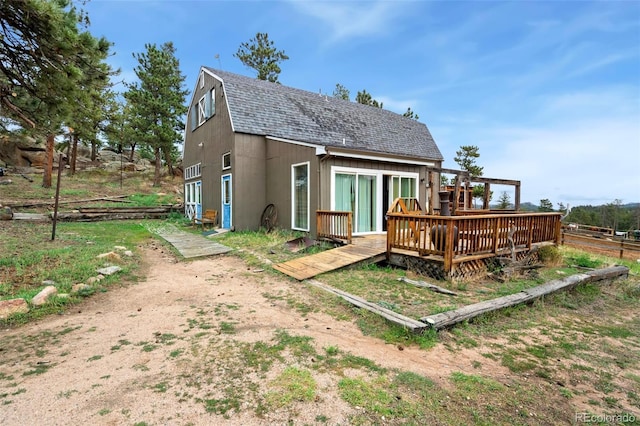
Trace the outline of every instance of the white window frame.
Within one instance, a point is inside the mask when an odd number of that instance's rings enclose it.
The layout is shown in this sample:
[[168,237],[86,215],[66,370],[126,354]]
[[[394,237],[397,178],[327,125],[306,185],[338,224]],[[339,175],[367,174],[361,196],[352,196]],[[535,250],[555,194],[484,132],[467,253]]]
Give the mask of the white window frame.
[[204,71],[201,71],[200,73],[199,80],[200,88],[204,88]]
[[184,179],[187,180],[199,177],[201,176],[201,162],[196,164],[188,167],[184,169]]
[[[419,179],[419,173],[388,170],[358,168],[354,168],[339,166],[331,166],[330,198],[330,206],[331,210],[335,210],[335,178],[336,174],[350,174],[357,175],[363,175],[376,176],[376,211],[382,211],[383,189],[382,179],[387,175],[402,177],[408,177],[416,179],[416,188],[417,192],[416,197],[420,202]],[[354,232],[354,235],[362,235],[383,233],[383,217],[377,217],[376,230],[369,232]]]
[[205,100],[206,95],[202,97],[201,97],[199,101],[198,102],[198,126],[202,125],[206,120],[205,107],[206,109],[206,98]]
[[[231,164],[231,152],[227,152],[222,155],[222,170],[227,170],[231,169],[232,165]],[[226,167],[225,164],[225,158],[228,158],[228,163],[229,163]]]
[[[310,161],[304,162],[291,165],[291,229],[296,230],[308,232],[310,229],[310,200],[311,184]],[[307,228],[297,227],[295,221],[296,200],[295,193],[295,171],[296,167],[300,167],[305,165],[307,169],[307,192],[306,196],[307,208]]]
[[214,116],[216,112],[215,109],[216,101],[215,97],[216,91],[215,87],[209,91],[210,101],[210,114],[207,118],[207,119]]

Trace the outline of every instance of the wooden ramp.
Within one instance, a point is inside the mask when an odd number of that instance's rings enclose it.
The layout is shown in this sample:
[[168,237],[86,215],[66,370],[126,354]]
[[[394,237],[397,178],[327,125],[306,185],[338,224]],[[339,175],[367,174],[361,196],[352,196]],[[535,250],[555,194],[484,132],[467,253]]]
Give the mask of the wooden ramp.
[[375,236],[360,237],[354,238],[353,244],[340,247],[304,257],[295,259],[272,266],[277,270],[298,280],[302,280],[310,278],[323,273],[339,269],[343,267],[356,264],[364,261],[376,263],[385,259],[386,255],[386,235],[373,235]]

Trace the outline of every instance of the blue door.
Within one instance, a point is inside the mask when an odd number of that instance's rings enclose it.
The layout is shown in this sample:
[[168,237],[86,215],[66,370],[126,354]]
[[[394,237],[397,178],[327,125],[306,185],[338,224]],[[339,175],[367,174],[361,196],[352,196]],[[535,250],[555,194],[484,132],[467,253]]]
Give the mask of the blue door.
[[195,201],[195,214],[196,218],[201,219],[202,217],[202,187],[201,189],[202,182],[198,180],[195,184],[195,195],[194,193],[195,198],[194,203]]
[[232,226],[232,222],[231,218],[232,212],[232,195],[231,174],[222,176],[222,189],[221,193],[222,197],[222,228],[226,229],[230,229]]

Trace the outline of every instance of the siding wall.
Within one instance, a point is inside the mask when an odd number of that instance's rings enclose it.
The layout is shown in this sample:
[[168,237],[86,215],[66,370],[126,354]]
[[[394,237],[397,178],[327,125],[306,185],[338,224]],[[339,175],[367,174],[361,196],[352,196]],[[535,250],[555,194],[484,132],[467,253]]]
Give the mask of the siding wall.
[[[197,109],[199,99],[214,87],[216,88],[215,107],[215,114],[204,123],[193,131],[191,129],[191,118],[187,116],[187,121],[183,159],[183,164],[185,168],[200,162],[202,176],[188,181],[202,180],[202,209],[217,209],[220,215],[221,208],[221,174],[233,173],[234,168],[233,151],[231,169],[222,171],[222,154],[232,151],[233,133],[226,103],[220,82],[205,73],[205,81],[204,88],[200,88],[199,79],[192,100],[191,109]],[[202,147],[197,146],[202,143]]]
[[318,208],[319,180],[318,158],[315,154],[315,149],[308,147],[282,142],[267,140],[267,152],[266,165],[267,169],[266,188],[267,197],[265,204],[273,203],[278,211],[278,227],[291,230],[292,224],[292,186],[291,177],[293,164],[309,162],[309,186],[310,192],[309,217],[310,233],[315,236],[315,213]]
[[233,188],[232,200],[233,208],[233,225],[236,230],[258,229],[260,225],[260,219],[263,210],[268,203],[267,198],[266,147],[265,137],[245,134],[236,134],[234,148],[232,152]]

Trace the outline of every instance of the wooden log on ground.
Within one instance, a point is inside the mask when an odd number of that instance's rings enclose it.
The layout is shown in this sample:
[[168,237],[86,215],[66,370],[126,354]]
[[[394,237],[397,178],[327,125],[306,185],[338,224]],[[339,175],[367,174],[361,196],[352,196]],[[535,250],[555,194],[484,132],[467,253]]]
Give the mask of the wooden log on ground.
[[63,212],[57,214],[57,221],[75,222],[74,221],[84,222],[118,220],[145,219],[153,219],[166,218],[169,214],[168,212],[152,213],[143,212],[131,213],[85,213]]
[[412,332],[419,333],[428,327],[425,323],[416,320],[402,315],[393,311],[386,309],[376,304],[356,296],[332,287],[315,280],[306,280],[306,282],[316,287],[340,297],[352,304],[375,313],[394,323],[410,329]]
[[404,282],[433,291],[439,293],[448,295],[457,296],[457,293],[442,287],[422,281],[418,281],[409,279],[405,277],[399,277],[398,281]]
[[485,313],[524,303],[528,303],[543,296],[559,291],[569,290],[582,283],[592,282],[627,276],[629,269],[623,266],[616,266],[593,271],[583,274],[578,274],[559,280],[554,280],[536,287],[522,291],[518,293],[466,306],[450,311],[424,317],[419,320],[438,330],[449,327],[460,322],[476,317]]
[[[78,200],[66,200],[59,201],[59,205],[66,204],[72,204],[103,201],[112,202],[128,203],[132,201],[122,199],[128,197],[128,195],[122,195],[120,196],[104,197],[88,199]],[[7,204],[14,208],[42,207],[50,206],[55,203],[52,201],[45,201],[43,202],[39,201],[37,202],[28,202],[17,204]]]
[[128,206],[126,207],[80,207],[78,210],[82,213],[105,213],[110,214],[115,213],[115,214],[138,213],[169,213],[176,210],[178,207],[170,206],[134,206],[130,207]]

